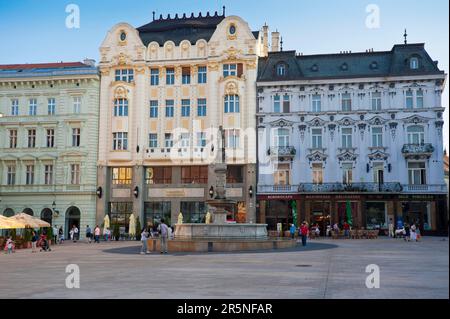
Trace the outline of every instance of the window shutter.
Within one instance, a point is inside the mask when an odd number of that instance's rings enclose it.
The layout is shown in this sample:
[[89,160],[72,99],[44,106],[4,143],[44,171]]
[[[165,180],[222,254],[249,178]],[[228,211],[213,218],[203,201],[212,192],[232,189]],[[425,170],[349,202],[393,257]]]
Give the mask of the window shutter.
[[243,75],[243,65],[242,63],[238,63],[237,66],[237,76],[240,77]]

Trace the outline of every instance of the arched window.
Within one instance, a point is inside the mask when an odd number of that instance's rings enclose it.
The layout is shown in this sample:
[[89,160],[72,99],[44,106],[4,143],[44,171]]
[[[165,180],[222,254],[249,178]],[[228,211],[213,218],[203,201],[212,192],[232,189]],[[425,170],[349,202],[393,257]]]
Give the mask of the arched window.
[[3,215],[3,216],[7,217],[11,217],[14,216],[14,212],[13,209],[9,208],[8,208],[4,210]]
[[424,127],[422,126],[416,125],[412,125],[414,126],[410,126],[407,128],[408,144],[423,144],[424,142]]
[[34,214],[33,210],[29,208],[25,208],[23,211],[23,213],[27,214],[31,216],[35,215]]
[[238,95],[226,95],[224,101],[224,112],[227,113],[238,113],[240,112],[239,97]]
[[410,59],[410,69],[418,69],[419,67],[419,59],[417,57],[413,57],[411,58]]
[[277,71],[277,76],[285,76],[286,74],[286,67],[284,63],[279,63],[281,64],[278,64],[276,69]]
[[51,209],[47,208],[46,208],[41,211],[41,219],[49,223],[50,224],[52,224],[52,219],[53,213]]

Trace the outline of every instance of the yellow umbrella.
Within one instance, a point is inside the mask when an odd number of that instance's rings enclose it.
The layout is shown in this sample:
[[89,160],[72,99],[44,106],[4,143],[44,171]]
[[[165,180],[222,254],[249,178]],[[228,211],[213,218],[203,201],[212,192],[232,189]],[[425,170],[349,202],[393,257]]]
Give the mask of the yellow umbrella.
[[136,222],[134,215],[132,214],[130,215],[129,224],[129,235],[134,236],[136,233],[136,225],[135,220]]
[[9,218],[22,224],[23,224],[24,228],[35,228],[48,227],[52,226],[48,223],[39,219],[24,213],[20,213],[16,215]]
[[105,230],[106,228],[110,228],[110,220],[108,215],[107,214],[104,218],[104,226]]
[[25,225],[17,221],[4,216],[0,215],[0,229],[14,229],[25,228]]

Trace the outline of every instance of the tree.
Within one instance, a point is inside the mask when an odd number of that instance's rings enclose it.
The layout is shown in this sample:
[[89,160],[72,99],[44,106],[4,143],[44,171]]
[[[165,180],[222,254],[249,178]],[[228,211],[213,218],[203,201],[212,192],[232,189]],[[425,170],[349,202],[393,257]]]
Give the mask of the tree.
[[136,236],[135,236],[137,241],[140,241],[141,237],[141,231],[142,231],[141,229],[140,218],[137,218],[136,225],[136,229],[135,234],[136,232]]

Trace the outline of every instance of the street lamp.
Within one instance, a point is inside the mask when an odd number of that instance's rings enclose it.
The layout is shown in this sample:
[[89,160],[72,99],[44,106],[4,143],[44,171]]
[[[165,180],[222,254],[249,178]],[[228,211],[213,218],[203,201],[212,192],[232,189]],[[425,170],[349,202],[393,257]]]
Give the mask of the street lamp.
[[99,199],[101,199],[103,190],[102,191],[102,187],[98,187],[96,191],[96,195],[97,195]]
[[212,185],[209,190],[209,194],[212,199],[214,195],[214,189]]
[[253,196],[253,188],[251,184],[248,191],[248,193],[251,199]]
[[56,204],[54,200],[52,204],[52,209],[55,217],[58,217],[59,215],[59,210],[56,209]]
[[139,193],[139,189],[137,185],[134,189],[133,193],[136,199],[137,197],[138,199]]

